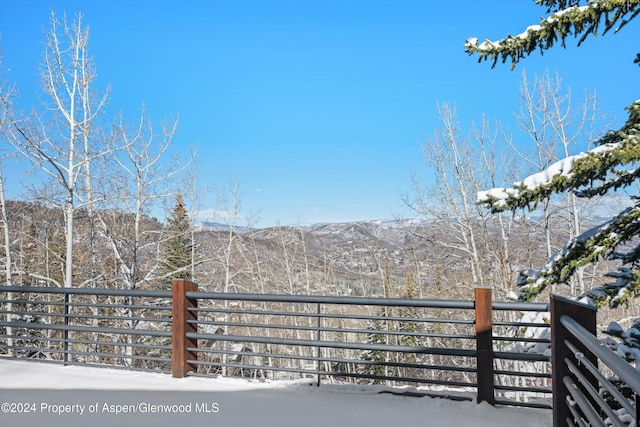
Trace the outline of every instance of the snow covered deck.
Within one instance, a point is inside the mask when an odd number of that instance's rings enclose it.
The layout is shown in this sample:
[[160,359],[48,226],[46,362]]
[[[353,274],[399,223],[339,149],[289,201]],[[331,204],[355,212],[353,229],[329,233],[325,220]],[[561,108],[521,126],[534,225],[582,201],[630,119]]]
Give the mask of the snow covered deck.
[[421,397],[403,397],[380,392],[386,389],[374,386],[324,385],[317,387],[307,382],[271,382],[265,383],[225,378],[193,378],[175,379],[163,374],[59,365],[0,359],[0,425],[5,426],[127,426],[232,426],[236,427],[249,426],[285,427],[290,426],[337,426],[347,425],[351,427],[400,426],[510,426],[527,427],[551,425],[551,411],[509,408],[494,408],[489,405]]

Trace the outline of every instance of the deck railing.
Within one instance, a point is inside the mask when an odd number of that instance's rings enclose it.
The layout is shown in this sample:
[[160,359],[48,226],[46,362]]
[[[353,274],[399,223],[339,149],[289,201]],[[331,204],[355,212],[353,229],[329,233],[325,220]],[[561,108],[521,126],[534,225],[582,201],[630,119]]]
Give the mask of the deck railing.
[[69,364],[121,367],[146,370],[151,369],[167,372],[171,372],[171,318],[172,304],[170,291],[139,291],[112,289],[95,289],[77,288],[4,286],[0,288],[0,350],[11,356],[61,362]]
[[196,283],[174,279],[172,291],[145,291],[24,287],[0,287],[0,352],[19,357],[38,358],[59,363],[120,367],[170,372],[176,377],[225,375],[272,379],[312,378],[315,382],[332,381],[396,385],[429,386],[418,389],[398,389],[404,392],[456,396],[461,399],[542,408],[551,408],[549,342],[548,304],[536,304],[491,302],[491,288],[476,288],[474,301],[248,294],[198,292]]
[[[640,418],[640,373],[610,349],[602,345],[596,336],[596,309],[558,296],[553,296],[551,301],[553,330],[553,388],[554,426],[578,425],[627,427],[637,425]],[[626,397],[621,390],[627,390]],[[611,381],[616,378],[615,384]]]

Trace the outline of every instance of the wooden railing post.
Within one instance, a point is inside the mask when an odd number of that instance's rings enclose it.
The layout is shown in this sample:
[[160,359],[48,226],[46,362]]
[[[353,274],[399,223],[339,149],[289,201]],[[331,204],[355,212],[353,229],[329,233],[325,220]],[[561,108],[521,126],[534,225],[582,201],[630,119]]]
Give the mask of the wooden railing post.
[[477,368],[477,403],[486,402],[492,405],[495,404],[494,381],[493,349],[492,326],[492,289],[487,287],[479,287],[475,289],[475,319],[477,358],[476,364]]
[[197,360],[197,353],[193,351],[188,350],[188,348],[197,348],[197,340],[185,337],[188,332],[197,332],[197,324],[187,322],[191,320],[197,320],[197,314],[187,309],[197,307],[197,300],[186,298],[186,292],[194,292],[198,290],[196,283],[181,279],[174,279],[172,282],[172,375],[176,378],[185,378],[189,372],[197,371],[197,367],[187,361],[192,360]]
[[[566,330],[560,321],[561,316],[567,315],[572,318],[591,333],[596,336],[596,318],[597,310],[593,307],[551,294],[550,306],[551,326],[552,372],[553,420],[553,427],[567,426],[567,419],[573,419],[573,416],[567,404],[566,400],[569,393],[563,381],[564,377],[571,374],[564,359],[574,359],[573,355],[565,344],[565,340],[569,340],[597,367],[597,360],[581,343],[571,339],[572,335]],[[596,380],[589,372],[584,370],[585,377],[598,389]]]

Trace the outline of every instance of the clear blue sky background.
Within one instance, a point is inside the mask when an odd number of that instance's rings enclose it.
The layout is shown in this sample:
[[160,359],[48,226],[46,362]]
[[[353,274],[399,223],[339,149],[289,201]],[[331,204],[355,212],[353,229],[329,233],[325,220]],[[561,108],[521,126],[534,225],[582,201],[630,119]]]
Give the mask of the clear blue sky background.
[[[0,44],[8,77],[20,91],[20,105],[26,109],[36,104],[38,66],[43,52],[50,11],[71,16],[81,11],[90,30],[90,43],[102,87],[113,86],[108,109],[135,121],[142,104],[157,123],[166,117],[180,116],[176,150],[186,152],[191,145],[199,145],[198,165],[201,187],[224,187],[230,179],[240,182],[243,211],[260,211],[260,225],[379,219],[408,214],[400,195],[411,190],[411,174],[416,173],[428,181],[430,172],[423,166],[420,146],[438,125],[437,102],[456,103],[463,126],[483,115],[509,123],[519,106],[518,86],[523,69],[530,75],[558,71],[565,85],[578,92],[597,89],[602,110],[622,120],[625,116],[623,108],[637,98],[640,68],[632,63],[640,38],[640,28],[635,21],[618,34],[590,40],[577,50],[573,39],[566,50],[559,46],[543,56],[535,54],[511,72],[508,65],[493,68],[466,55],[462,46],[466,38],[493,39],[522,32],[528,25],[537,23],[546,11],[531,0],[461,0],[457,1],[361,0],[202,0],[70,1],[0,0]],[[215,209],[215,194],[202,193],[202,207]],[[20,181],[11,175],[6,182],[17,194]]]

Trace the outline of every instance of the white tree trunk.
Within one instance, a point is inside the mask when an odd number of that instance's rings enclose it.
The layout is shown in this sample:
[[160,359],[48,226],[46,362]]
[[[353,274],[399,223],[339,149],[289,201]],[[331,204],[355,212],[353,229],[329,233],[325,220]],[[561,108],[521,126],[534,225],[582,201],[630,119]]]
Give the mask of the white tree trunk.
[[[4,188],[4,181],[1,168],[0,166],[0,213],[3,226],[4,251],[6,284],[8,286],[12,286],[12,262],[10,246],[9,224],[8,220]],[[13,335],[13,329],[10,325],[6,327],[6,332],[8,336],[7,343],[9,347],[8,352],[9,357],[13,355],[13,350],[12,348],[14,341],[11,335]],[[12,322],[12,316],[11,312],[13,308],[12,301],[12,294],[8,292],[7,299],[8,301],[6,305],[7,314],[6,317],[7,322]]]

